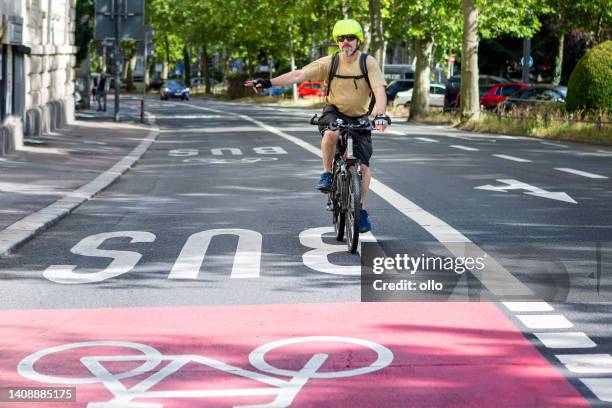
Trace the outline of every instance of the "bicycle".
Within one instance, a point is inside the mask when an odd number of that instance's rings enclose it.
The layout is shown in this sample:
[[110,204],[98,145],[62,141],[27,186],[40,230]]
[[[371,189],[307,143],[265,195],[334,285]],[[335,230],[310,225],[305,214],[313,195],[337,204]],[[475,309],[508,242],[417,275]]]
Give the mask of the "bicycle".
[[[335,122],[326,124],[329,130],[334,131],[340,130],[340,134],[332,167],[332,187],[328,194],[327,210],[332,212],[332,219],[336,241],[342,241],[346,232],[348,253],[355,253],[359,242],[359,223],[361,208],[361,184],[360,161],[353,154],[353,140],[354,134],[360,131],[372,131],[372,124],[367,120],[363,119],[355,124],[347,124],[338,118]],[[321,117],[317,114],[312,117],[310,123],[314,125],[321,125],[318,121]]]

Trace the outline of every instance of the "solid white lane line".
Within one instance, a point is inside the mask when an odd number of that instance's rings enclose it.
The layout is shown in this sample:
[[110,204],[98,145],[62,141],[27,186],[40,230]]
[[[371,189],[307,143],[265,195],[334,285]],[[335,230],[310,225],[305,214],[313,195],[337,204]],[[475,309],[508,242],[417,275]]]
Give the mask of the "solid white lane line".
[[552,306],[545,302],[502,302],[505,307],[514,312],[545,312],[554,310]]
[[579,378],[593,393],[598,398],[603,401],[612,402],[612,378]]
[[500,154],[493,154],[492,156],[507,160],[518,162],[531,162],[531,160],[521,158],[513,156]]
[[479,151],[479,149],[471,147],[459,145],[450,145],[451,148],[453,148],[468,151]]
[[558,314],[551,314],[547,315],[517,315],[516,317],[527,327],[531,329],[565,329],[572,328],[573,324],[562,315]]
[[583,171],[569,168],[555,168],[555,170],[577,175],[593,179],[608,179],[608,177],[606,176],[596,174]]
[[612,374],[612,355],[608,354],[575,354],[571,355],[555,355],[566,367],[569,371],[580,374]]
[[424,137],[416,137],[415,139],[427,142],[436,143],[440,142],[437,140]]
[[542,343],[545,347],[550,348],[562,349],[569,348],[573,349],[597,347],[597,344],[590,339],[584,332],[549,332],[544,333],[533,333]]
[[[523,295],[533,295],[532,291],[494,259],[460,232],[451,226],[376,179],[371,178],[370,190],[378,195],[399,211],[417,223],[448,249],[453,254],[459,257],[471,256],[475,257],[482,256],[487,257],[487,264],[486,273],[473,272],[486,288],[494,294],[502,296]],[[277,128],[245,115],[227,112],[221,112],[238,117],[255,124],[305,149],[318,157],[322,157],[321,150],[301,139],[281,131]],[[192,105],[196,109],[219,113],[219,110]]]

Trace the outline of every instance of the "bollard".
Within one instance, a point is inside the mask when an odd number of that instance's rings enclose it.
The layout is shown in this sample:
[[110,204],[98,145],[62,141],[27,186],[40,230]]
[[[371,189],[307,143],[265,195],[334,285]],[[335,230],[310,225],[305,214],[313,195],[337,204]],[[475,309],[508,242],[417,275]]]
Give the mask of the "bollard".
[[140,114],[140,122],[143,123],[144,123],[144,112],[145,102],[143,97],[140,102],[140,109],[141,107]]

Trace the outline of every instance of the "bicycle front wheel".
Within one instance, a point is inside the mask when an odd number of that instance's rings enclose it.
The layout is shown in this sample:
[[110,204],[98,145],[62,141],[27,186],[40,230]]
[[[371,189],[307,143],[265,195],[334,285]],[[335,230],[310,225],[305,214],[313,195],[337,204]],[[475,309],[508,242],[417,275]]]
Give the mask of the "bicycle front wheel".
[[361,207],[361,178],[359,174],[357,165],[355,165],[350,167],[350,171],[348,173],[348,201],[345,226],[346,226],[347,244],[348,253],[355,253],[357,249],[359,238],[359,223]]
[[330,200],[332,204],[332,220],[334,228],[335,237],[337,241],[342,241],[344,237],[346,219],[345,214],[342,210],[342,200],[341,185],[340,181],[341,175],[339,171],[334,171],[334,175],[332,183],[332,189],[330,193]]

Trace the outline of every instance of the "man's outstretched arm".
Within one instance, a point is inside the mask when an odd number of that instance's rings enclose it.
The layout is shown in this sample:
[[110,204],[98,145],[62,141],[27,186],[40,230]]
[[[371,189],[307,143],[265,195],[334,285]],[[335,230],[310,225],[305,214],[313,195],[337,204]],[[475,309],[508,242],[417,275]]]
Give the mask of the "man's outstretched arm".
[[[296,83],[305,81],[307,79],[304,70],[294,70],[281,75],[277,77],[271,79],[269,85],[272,86],[279,86],[288,85]],[[247,80],[244,85],[247,86],[253,86],[259,89],[266,87],[257,80]]]

